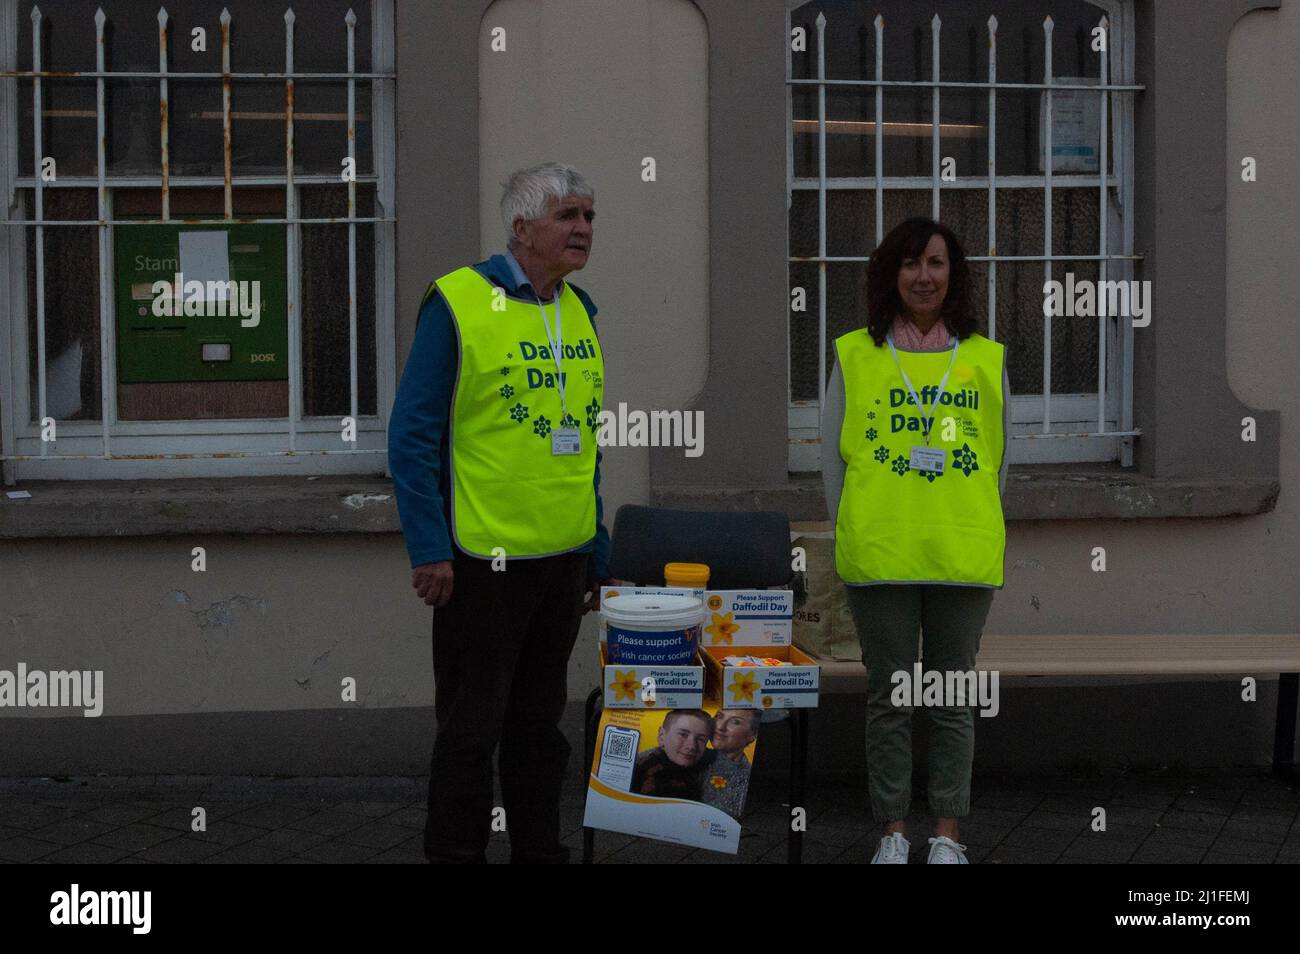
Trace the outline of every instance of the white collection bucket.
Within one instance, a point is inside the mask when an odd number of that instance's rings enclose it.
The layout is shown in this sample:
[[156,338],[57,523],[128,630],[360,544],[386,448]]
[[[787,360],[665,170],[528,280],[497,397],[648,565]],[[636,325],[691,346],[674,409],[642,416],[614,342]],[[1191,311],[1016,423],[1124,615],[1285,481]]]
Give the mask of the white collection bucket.
[[610,664],[667,665],[689,665],[698,647],[704,613],[702,601],[694,597],[670,595],[624,595],[605,598],[602,602],[601,614],[606,627],[607,659]]

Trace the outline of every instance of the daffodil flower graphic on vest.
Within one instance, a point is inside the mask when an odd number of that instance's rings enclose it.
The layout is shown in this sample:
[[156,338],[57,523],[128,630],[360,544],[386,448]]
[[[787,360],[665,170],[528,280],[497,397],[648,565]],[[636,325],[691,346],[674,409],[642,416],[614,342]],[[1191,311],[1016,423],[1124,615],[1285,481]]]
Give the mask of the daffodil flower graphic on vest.
[[734,620],[734,612],[729,612],[725,614],[712,613],[712,623],[705,627],[705,631],[712,636],[711,644],[716,645],[726,644],[731,645],[734,634],[739,631],[740,627]]
[[727,788],[728,784],[726,779],[723,776],[715,775],[710,778],[709,782],[712,788],[716,790],[721,790]]
[[960,450],[953,450],[954,462],[954,467],[962,471],[968,477],[972,471],[980,470],[977,463],[977,454],[964,442]]
[[640,686],[635,670],[630,670],[625,673],[615,670],[615,681],[609,684],[609,688],[615,692],[615,701],[627,700],[632,701],[636,699],[636,693]]
[[743,672],[735,672],[729,688],[734,697],[732,701],[738,703],[742,700],[754,703],[754,693],[759,688],[751,673]]

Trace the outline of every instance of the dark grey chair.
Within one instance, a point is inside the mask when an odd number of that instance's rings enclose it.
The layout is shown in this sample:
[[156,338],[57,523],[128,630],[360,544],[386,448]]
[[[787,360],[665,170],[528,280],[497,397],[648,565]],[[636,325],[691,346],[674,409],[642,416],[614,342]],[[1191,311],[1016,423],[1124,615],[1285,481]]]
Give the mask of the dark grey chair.
[[782,512],[731,512],[674,510],[627,504],[618,508],[611,536],[610,576],[627,582],[642,585],[664,585],[663,565],[670,562],[706,563],[711,569],[709,589],[773,588],[789,585],[792,578],[789,518]]

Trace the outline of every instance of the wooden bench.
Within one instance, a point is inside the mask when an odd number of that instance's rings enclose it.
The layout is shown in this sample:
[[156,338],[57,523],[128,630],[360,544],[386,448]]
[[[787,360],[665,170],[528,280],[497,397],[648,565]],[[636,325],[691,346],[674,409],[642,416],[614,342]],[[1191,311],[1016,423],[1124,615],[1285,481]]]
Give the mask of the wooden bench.
[[[1263,676],[1280,673],[1275,728],[1273,769],[1278,778],[1295,778],[1297,702],[1300,692],[1300,634],[1246,634],[1222,635],[1160,634],[1140,635],[983,635],[977,661],[977,669],[998,671],[1001,676],[1167,676],[1220,675]],[[860,661],[821,660],[821,693],[866,691],[866,673]]]

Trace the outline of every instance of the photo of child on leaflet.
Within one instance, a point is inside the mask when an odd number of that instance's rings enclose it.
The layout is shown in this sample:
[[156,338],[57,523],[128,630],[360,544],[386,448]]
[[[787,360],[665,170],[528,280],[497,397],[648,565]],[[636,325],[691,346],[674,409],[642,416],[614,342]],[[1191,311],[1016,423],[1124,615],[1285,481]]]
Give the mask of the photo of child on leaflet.
[[630,790],[636,794],[687,799],[710,805],[739,820],[747,794],[753,755],[762,714],[757,709],[721,709],[713,716],[701,709],[675,709],[667,713],[657,735],[657,746],[641,753],[636,762]]

